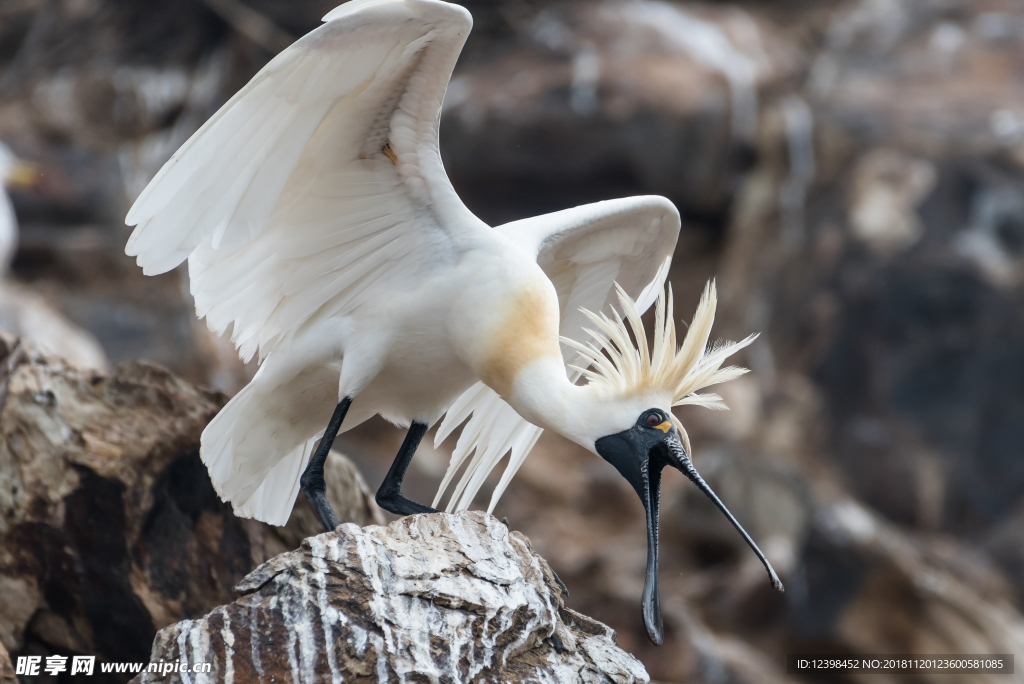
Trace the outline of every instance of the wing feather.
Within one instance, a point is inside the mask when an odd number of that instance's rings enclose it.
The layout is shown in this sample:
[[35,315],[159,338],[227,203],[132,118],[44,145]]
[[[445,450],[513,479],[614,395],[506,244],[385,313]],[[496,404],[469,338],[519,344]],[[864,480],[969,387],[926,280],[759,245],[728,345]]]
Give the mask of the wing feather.
[[[292,362],[319,326],[399,290],[408,291],[432,273],[449,267],[485,227],[459,200],[443,169],[437,141],[440,106],[453,68],[473,22],[464,8],[438,0],[353,0],[328,13],[323,24],[278,55],[216,113],[166,163],[134,203],[125,222],[136,227],[125,249],[150,274],[165,272],[187,260],[197,312],[218,335],[232,326],[232,339],[244,360],[258,354],[274,367],[276,393],[291,386],[302,395],[305,369]],[[250,384],[211,422],[202,436],[202,455],[218,492],[241,514],[281,525],[289,512],[322,415],[274,413],[277,405]],[[316,410],[330,409],[337,397],[325,396]],[[337,394],[337,372],[333,372],[333,389],[316,386],[328,395]]]
[[350,312],[373,297],[374,286],[409,287],[429,269],[442,269],[456,258],[461,240],[486,227],[462,205],[444,173],[437,147],[438,114],[451,71],[472,24],[467,10],[439,0],[370,0],[347,3],[325,16],[326,23],[279,54],[178,150],[141,194],[128,214],[127,223],[137,225],[125,249],[150,274],[167,271],[187,259],[198,313],[216,333],[233,324],[233,340],[246,360],[258,351],[261,358],[291,339],[300,327]]

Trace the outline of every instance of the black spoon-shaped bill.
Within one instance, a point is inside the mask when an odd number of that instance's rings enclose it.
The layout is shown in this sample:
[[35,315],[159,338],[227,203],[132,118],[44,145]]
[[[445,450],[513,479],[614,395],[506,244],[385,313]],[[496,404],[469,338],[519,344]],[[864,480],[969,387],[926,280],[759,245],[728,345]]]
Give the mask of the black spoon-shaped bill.
[[649,638],[656,645],[660,645],[664,639],[658,578],[660,491],[662,471],[667,465],[678,469],[715,503],[739,532],[764,565],[775,589],[783,591],[783,585],[769,562],[753,540],[695,469],[685,451],[676,430],[672,428],[663,431],[661,426],[647,427],[638,424],[632,428],[597,440],[595,447],[599,455],[613,465],[635,489],[645,508],[647,531],[647,561],[642,603],[642,613]]
[[695,469],[673,430],[665,439],[651,448],[645,460],[640,463],[641,496],[646,512],[648,554],[644,588],[642,598],[642,612],[649,639],[656,645],[661,645],[664,640],[663,622],[661,612],[658,576],[660,497],[661,472],[665,466],[671,466],[681,471],[720,509],[738,531],[766,568],[773,587],[780,592],[784,591],[783,585],[773,567],[751,537]]

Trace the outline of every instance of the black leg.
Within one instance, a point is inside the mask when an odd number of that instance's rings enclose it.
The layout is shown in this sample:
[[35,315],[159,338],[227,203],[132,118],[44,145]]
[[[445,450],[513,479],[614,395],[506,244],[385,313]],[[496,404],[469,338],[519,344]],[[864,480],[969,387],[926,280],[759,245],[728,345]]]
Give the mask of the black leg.
[[419,513],[433,513],[438,511],[434,509],[409,500],[401,494],[401,485],[409,465],[421,440],[427,429],[427,425],[413,421],[400,450],[376,495],[376,502],[383,509],[399,515],[409,515]]
[[339,522],[326,496],[326,483],[324,477],[324,464],[352,400],[350,397],[344,397],[337,406],[316,451],[310,460],[300,480],[300,484],[307,499],[316,511],[323,525],[328,531],[333,530],[338,526]]

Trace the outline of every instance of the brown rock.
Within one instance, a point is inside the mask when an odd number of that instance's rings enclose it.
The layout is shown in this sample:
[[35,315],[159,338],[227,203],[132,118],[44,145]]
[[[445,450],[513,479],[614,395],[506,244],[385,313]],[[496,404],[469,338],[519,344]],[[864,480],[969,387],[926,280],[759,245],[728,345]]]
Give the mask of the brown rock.
[[0,643],[0,684],[17,684],[17,681],[11,659],[3,643]]
[[[183,621],[158,632],[150,662],[210,663],[213,682],[337,681],[626,682],[648,682],[643,665],[617,647],[612,630],[565,607],[557,580],[544,560],[533,552],[527,539],[482,512],[408,516],[386,527],[344,524],[335,531],[306,539],[299,550],[276,557],[250,574],[236,588],[243,596],[200,619]],[[178,672],[163,676],[146,672],[134,682],[186,681]]]
[[678,204],[685,215],[706,218],[722,214],[744,165],[743,153],[755,135],[760,93],[793,75],[798,63],[796,50],[770,21],[740,9],[690,3],[632,2],[612,1],[599,3],[583,2],[554,3],[521,25],[512,40],[495,41],[479,54],[467,54],[453,79],[445,101],[441,140],[446,167],[467,206],[494,223],[617,196],[647,193],[663,194]]
[[[1024,617],[1012,604],[1012,593],[1006,582],[981,555],[961,545],[902,532],[855,502],[843,501],[821,508],[804,553],[794,609],[794,639],[803,644],[826,644],[843,652],[953,653],[971,651],[981,653],[1019,653],[1024,646]],[[965,682],[988,682],[993,675],[962,676]],[[921,681],[943,681],[943,675],[933,675]]]
[[52,307],[45,298],[25,287],[15,283],[5,277],[0,284],[0,330],[10,335],[31,339],[45,349],[62,358],[72,365],[81,369],[103,371],[109,369],[109,363],[97,340],[89,333],[73,324]]
[[808,90],[821,118],[870,138],[896,140],[920,150],[938,150],[953,144],[979,151],[991,151],[1007,144],[1020,144],[1022,132],[1019,104],[1024,92],[1024,81],[1019,77],[1022,60],[1020,30],[1021,6],[1012,0],[923,0],[919,2],[875,2],[860,0],[848,3],[836,14],[826,33],[823,50],[817,54],[811,66]]
[[768,386],[790,372],[812,379],[823,402],[821,455],[838,467],[842,486],[893,521],[926,530],[939,530],[973,538],[1011,518],[1024,492],[1019,446],[1024,440],[1020,393],[1024,375],[1018,351],[1024,343],[1024,249],[1024,168],[1020,153],[1024,139],[1018,104],[1024,91],[1024,40],[1011,28],[1024,21],[1019,2],[852,2],[835,15],[813,64],[807,89],[769,107],[762,118],[758,168],[741,190],[720,274],[734,329],[764,333],[749,355],[753,370]]
[[[231,599],[231,587],[252,568],[272,556],[295,547],[311,526],[312,512],[301,499],[287,527],[277,528],[236,517],[214,491],[198,452],[200,432],[225,401],[225,396],[195,387],[154,366],[138,363],[122,364],[112,376],[78,370],[26,343],[4,336],[0,342],[0,572],[0,643],[14,652],[97,655],[100,661],[144,661],[157,629],[182,618],[198,616]],[[341,519],[367,524],[381,517],[356,470],[336,453],[327,465],[329,491]]]

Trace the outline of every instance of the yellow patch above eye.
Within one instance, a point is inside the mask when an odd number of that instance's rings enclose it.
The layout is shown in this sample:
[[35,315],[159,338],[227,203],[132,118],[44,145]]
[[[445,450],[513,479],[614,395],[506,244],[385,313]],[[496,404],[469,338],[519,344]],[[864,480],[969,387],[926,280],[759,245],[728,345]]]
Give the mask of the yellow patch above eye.
[[669,420],[666,420],[661,423],[653,427],[662,431],[667,434],[673,426]]
[[22,160],[16,160],[12,168],[8,171],[7,184],[13,189],[29,189],[35,186],[39,178],[38,166]]

